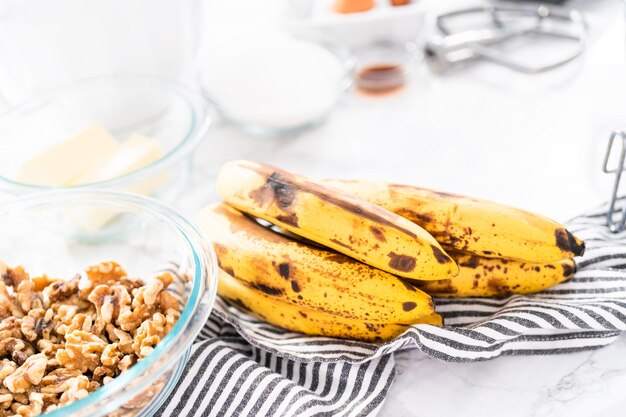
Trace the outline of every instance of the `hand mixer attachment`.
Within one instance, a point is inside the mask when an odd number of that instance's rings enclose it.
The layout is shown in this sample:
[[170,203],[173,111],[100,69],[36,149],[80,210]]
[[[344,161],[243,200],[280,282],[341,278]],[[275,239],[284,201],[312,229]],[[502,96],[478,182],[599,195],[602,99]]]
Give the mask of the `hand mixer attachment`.
[[[467,63],[483,59],[516,71],[529,74],[541,73],[558,67],[575,59],[585,51],[588,31],[584,17],[580,11],[552,5],[524,3],[520,4],[490,4],[456,10],[439,15],[436,23],[441,35],[432,38],[425,47],[426,60],[434,71],[440,73]],[[501,51],[497,46],[511,41],[532,40],[536,46],[539,39],[559,40],[561,53],[556,54],[557,58],[541,64],[534,64],[515,57],[515,53]],[[482,17],[481,23],[464,30],[452,30],[451,22],[471,18]]]
[[[617,130],[611,133],[606,151],[602,169],[604,173],[616,175],[613,185],[612,194],[607,215],[607,225],[612,232],[620,232],[626,230],[626,204],[622,204],[621,215],[618,220],[614,220],[614,215],[617,211],[616,207],[618,200],[619,187],[622,174],[626,168],[625,166],[626,156],[626,132]],[[609,160],[613,151],[617,146],[621,146],[617,163],[616,168],[608,168]]]

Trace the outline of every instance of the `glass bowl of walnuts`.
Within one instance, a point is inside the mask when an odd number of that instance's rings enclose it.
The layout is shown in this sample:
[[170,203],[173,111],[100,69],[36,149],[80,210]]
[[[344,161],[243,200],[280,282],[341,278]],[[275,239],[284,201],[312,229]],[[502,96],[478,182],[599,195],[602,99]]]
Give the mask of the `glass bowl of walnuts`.
[[191,351],[192,343],[206,322],[215,301],[217,285],[217,262],[210,244],[194,226],[172,209],[156,200],[122,192],[82,189],[48,192],[24,196],[0,206],[0,386],[0,416],[18,415],[25,416],[150,416],[158,410],[176,385]]

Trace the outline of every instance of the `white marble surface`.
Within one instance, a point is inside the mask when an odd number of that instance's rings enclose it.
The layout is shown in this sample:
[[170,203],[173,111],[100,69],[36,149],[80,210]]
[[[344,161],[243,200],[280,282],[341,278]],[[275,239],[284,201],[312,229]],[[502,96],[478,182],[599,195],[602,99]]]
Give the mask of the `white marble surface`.
[[616,343],[600,350],[555,356],[527,356],[505,357],[485,362],[471,364],[447,363],[428,357],[417,350],[395,355],[399,371],[396,382],[381,412],[380,416],[399,417],[454,416],[459,417],[471,416],[544,417],[560,416],[577,417],[613,417],[623,416],[626,410],[626,359],[626,337],[622,337]]
[[[276,139],[253,138],[223,124],[215,123],[206,141],[195,154],[196,174],[188,192],[178,205],[191,216],[204,204],[216,199],[213,179],[220,162],[235,158],[253,158],[315,176],[376,178],[400,181],[497,200],[533,210],[563,221],[608,198],[610,180],[600,173],[601,158],[609,132],[614,128],[626,128],[626,50],[623,3],[617,0],[579,0],[573,2],[588,12],[593,34],[592,46],[582,60],[552,73],[533,77],[523,76],[485,64],[439,78],[421,68],[409,86],[398,96],[372,99],[351,92],[324,125],[295,137]],[[615,344],[599,351],[546,357],[504,357],[478,364],[454,364],[432,359],[417,351],[397,355],[399,376],[380,414],[385,417],[458,416],[538,416],[623,416],[626,410],[626,336]],[[212,4],[213,19],[223,26],[242,25],[242,14],[251,25],[275,22],[281,7],[267,7],[278,2],[231,1]]]

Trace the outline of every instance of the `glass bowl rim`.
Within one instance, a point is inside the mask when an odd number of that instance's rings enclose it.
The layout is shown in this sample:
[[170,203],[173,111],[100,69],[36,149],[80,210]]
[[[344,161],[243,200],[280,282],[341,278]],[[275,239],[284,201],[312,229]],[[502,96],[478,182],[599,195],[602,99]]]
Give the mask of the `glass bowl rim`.
[[44,90],[36,94],[0,113],[0,124],[6,119],[34,105],[38,102],[62,95],[66,92],[88,85],[126,81],[151,84],[158,90],[167,89],[181,98],[188,106],[191,117],[191,123],[186,133],[170,151],[157,160],[133,172],[107,180],[92,183],[66,187],[46,186],[19,182],[0,174],[0,190],[12,194],[23,194],[40,191],[67,189],[80,189],[96,187],[106,188],[119,187],[124,185],[158,173],[162,169],[173,164],[195,149],[204,138],[214,118],[214,109],[213,104],[201,91],[197,91],[174,79],[165,76],[142,74],[109,74],[83,78],[68,83]]
[[[169,367],[154,369],[164,354],[171,354],[167,361],[174,366],[176,362],[192,345],[193,341],[206,322],[213,308],[217,295],[217,259],[212,246],[201,231],[173,208],[155,199],[126,192],[84,188],[80,189],[57,190],[30,194],[0,204],[0,214],[10,211],[23,215],[23,210],[48,206],[52,203],[59,203],[84,200],[89,203],[110,203],[147,211],[160,220],[172,226],[182,234],[193,257],[192,291],[173,329],[158,343],[150,354],[107,384],[102,386],[84,398],[72,403],[41,415],[47,417],[63,417],[79,411],[84,407],[109,399],[109,406],[102,409],[108,413],[115,410],[140,393],[166,371]],[[205,307],[204,316],[190,329],[191,320],[202,303]],[[123,391],[126,386],[140,378],[144,380],[136,384],[127,392]],[[190,343],[177,343],[184,335]]]

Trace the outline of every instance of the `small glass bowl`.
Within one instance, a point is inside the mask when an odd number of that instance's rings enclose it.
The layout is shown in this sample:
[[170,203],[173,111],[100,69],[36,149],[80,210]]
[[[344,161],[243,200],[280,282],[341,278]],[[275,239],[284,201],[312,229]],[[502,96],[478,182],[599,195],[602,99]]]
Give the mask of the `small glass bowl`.
[[168,202],[173,202],[183,190],[191,170],[190,154],[205,136],[212,118],[212,111],[209,103],[201,95],[176,82],[157,76],[135,75],[113,75],[85,79],[52,90],[30,99],[0,115],[0,191],[16,195],[56,188],[23,183],[14,179],[23,163],[55,143],[71,136],[95,123],[101,124],[119,140],[124,141],[132,134],[143,134],[155,140],[164,152],[162,158],[129,174],[101,182],[74,187],[91,187],[130,191],[140,188],[142,184],[157,180],[159,185],[153,196]]
[[410,80],[418,62],[421,57],[415,44],[411,42],[403,43],[388,41],[379,41],[356,51],[357,63],[355,82],[356,86],[361,92],[372,95],[385,95],[402,90]]
[[[200,75],[200,85],[220,117],[227,122],[253,135],[272,137],[277,137],[295,134],[319,124],[327,117],[347,91],[352,86],[355,60],[348,47],[335,39],[307,31],[260,30],[215,46],[209,50]],[[324,104],[314,105],[306,102],[312,97],[300,96],[289,101],[269,91],[265,97],[254,97],[255,91],[264,82],[255,71],[254,65],[244,68],[233,68],[233,73],[244,71],[252,84],[248,90],[244,89],[236,92],[228,92],[229,99],[223,98],[224,94],[216,91],[215,86],[211,86],[211,77],[215,70],[215,65],[222,65],[224,61],[223,56],[232,57],[236,55],[238,47],[249,48],[253,45],[255,53],[262,55],[262,59],[273,59],[265,56],[262,51],[278,38],[279,40],[291,39],[313,43],[330,52],[338,61],[341,71],[336,81],[327,85],[332,91],[327,100],[321,100]],[[288,73],[287,78],[299,79],[303,86],[318,69],[314,66],[300,73]],[[257,107],[253,110],[240,108],[229,100],[233,97],[246,100],[248,104],[254,102]],[[309,108],[301,107],[298,102],[308,103]],[[279,105],[285,111],[281,113],[274,109]]]
[[[69,278],[91,265],[110,260],[115,261],[125,268],[129,276],[150,279],[157,272],[166,268],[176,270],[174,283],[167,289],[181,301],[181,315],[171,332],[157,345],[152,353],[112,381],[83,399],[44,415],[48,417],[98,417],[106,415],[135,416],[150,416],[160,407],[178,381],[195,338],[207,320],[215,301],[217,285],[217,262],[211,245],[198,230],[175,211],[157,200],[121,192],[89,189],[34,193],[0,205],[0,228],[2,235],[0,242],[0,259],[10,266],[23,265],[32,276],[45,273],[52,277]],[[76,238],[75,230],[58,226],[70,224],[81,214],[95,211],[115,212],[115,222],[122,222],[129,226],[127,233],[100,239],[95,231],[92,239]]]

